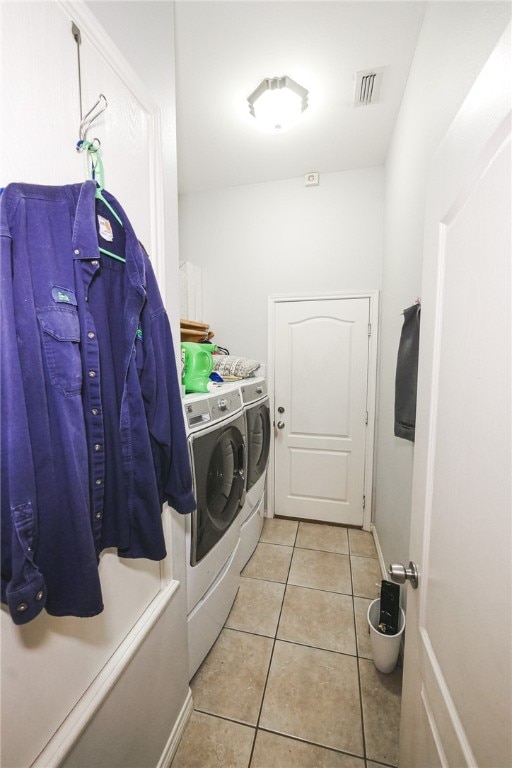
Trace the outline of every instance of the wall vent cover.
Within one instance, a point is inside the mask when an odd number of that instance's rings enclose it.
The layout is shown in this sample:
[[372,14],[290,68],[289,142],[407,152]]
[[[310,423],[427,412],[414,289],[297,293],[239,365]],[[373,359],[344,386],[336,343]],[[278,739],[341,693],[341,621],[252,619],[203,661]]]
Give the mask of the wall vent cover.
[[380,102],[381,88],[384,70],[384,67],[369,70],[359,71],[355,73],[355,82],[354,107],[367,106]]

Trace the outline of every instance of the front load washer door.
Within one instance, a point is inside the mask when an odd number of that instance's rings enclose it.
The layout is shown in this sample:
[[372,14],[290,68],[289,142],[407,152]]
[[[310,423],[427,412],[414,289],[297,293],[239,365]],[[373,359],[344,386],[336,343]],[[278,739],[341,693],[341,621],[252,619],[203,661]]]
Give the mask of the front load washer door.
[[247,409],[248,453],[247,490],[253,487],[253,486],[263,474],[267,467],[270,443],[270,412],[267,400],[252,407]]
[[194,436],[192,447],[195,473],[197,508],[192,518],[192,533],[191,564],[195,565],[209,552],[222,537],[237,516],[243,504],[245,481],[245,421],[241,414],[238,418],[207,433]]

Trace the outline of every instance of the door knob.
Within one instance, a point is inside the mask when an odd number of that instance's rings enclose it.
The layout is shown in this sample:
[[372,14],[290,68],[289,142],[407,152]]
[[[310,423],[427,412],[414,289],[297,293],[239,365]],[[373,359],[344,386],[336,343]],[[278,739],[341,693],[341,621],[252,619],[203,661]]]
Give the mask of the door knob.
[[283,429],[285,425],[285,423],[281,421],[278,421],[277,426],[278,429]]
[[389,575],[392,581],[399,584],[403,584],[407,581],[409,581],[414,589],[416,589],[418,585],[418,568],[414,562],[410,561],[408,569],[402,564],[390,564],[388,571]]

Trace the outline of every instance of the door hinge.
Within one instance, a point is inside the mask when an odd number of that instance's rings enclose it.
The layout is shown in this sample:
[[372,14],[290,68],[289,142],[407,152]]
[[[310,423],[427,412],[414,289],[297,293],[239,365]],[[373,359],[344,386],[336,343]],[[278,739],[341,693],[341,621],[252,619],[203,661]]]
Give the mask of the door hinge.
[[74,38],[77,45],[80,45],[82,41],[81,40],[81,34],[80,30],[77,25],[73,22],[72,23],[72,34]]
[[368,323],[368,335],[370,338],[371,334],[371,323]]
[[366,505],[366,498],[364,494],[363,496],[363,510],[365,509]]
[[369,415],[368,416],[368,411],[366,411],[365,414],[365,425],[368,425]]

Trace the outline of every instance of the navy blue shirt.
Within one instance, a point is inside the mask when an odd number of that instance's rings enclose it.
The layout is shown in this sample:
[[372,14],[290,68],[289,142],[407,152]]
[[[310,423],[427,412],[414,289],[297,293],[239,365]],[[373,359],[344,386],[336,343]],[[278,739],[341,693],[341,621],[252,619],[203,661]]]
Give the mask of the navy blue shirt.
[[[120,216],[122,226],[95,195],[96,184],[89,182],[59,187],[11,184],[0,195],[2,492],[2,601],[7,603],[15,624],[30,622],[44,607],[52,615],[94,616],[103,610],[98,568],[99,552],[108,547],[116,547],[121,557],[159,559],[166,557],[161,515],[164,500],[182,514],[193,511],[195,504],[171,331],[151,265],[118,201],[104,191],[104,197]],[[99,252],[99,245],[124,259],[125,263]]]

